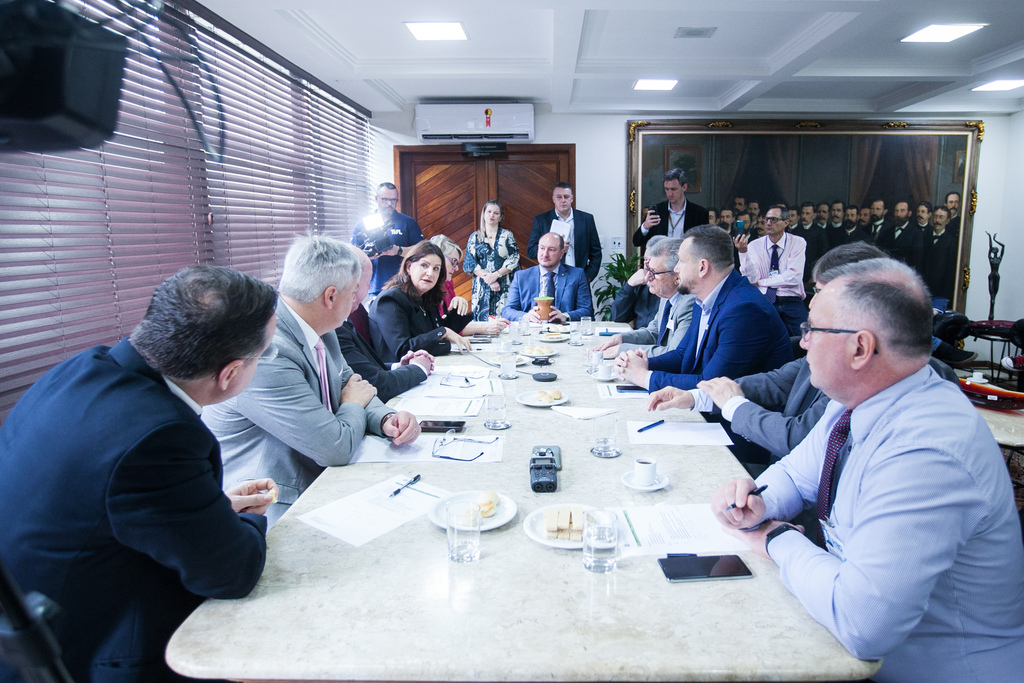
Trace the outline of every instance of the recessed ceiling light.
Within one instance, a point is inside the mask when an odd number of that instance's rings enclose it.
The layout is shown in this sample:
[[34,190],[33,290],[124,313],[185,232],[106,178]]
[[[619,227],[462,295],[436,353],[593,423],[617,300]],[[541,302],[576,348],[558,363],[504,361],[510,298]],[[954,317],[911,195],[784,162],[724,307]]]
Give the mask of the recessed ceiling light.
[[996,80],[972,89],[972,91],[1006,91],[1015,89],[1024,86],[1024,80]]
[[983,28],[987,24],[968,24],[964,25],[931,25],[912,34],[904,38],[901,42],[950,42]]
[[673,89],[676,85],[678,81],[676,80],[660,79],[638,79],[634,86],[634,90],[649,90],[668,91]]
[[467,36],[461,22],[405,22],[405,24],[417,40],[423,41],[434,40],[467,40]]

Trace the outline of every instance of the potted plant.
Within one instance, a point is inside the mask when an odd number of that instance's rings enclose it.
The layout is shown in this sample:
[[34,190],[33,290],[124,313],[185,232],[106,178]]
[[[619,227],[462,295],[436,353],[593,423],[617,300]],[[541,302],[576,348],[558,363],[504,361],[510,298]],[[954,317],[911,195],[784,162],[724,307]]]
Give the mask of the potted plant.
[[639,266],[639,250],[628,257],[621,253],[612,253],[610,261],[602,265],[603,271],[598,280],[599,287],[594,290],[595,304],[595,320],[611,320],[611,305],[623,284],[636,272]]

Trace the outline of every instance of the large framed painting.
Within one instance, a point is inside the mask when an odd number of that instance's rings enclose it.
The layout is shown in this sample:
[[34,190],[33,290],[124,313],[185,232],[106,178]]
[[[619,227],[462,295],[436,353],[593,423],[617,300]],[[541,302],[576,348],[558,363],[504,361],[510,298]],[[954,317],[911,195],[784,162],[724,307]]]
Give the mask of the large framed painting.
[[662,176],[671,167],[681,167],[688,175],[687,199],[710,209],[731,205],[735,196],[758,201],[762,212],[777,202],[793,207],[809,201],[816,204],[838,201],[863,207],[882,199],[890,221],[894,204],[907,200],[912,216],[919,203],[959,205],[949,227],[957,244],[956,257],[951,259],[942,285],[951,295],[951,307],[963,312],[966,290],[970,283],[969,261],[974,212],[977,205],[976,189],[979,147],[984,137],[984,124],[979,121],[942,121],[662,120],[628,122],[628,207],[631,226],[641,223],[639,208],[663,201]]

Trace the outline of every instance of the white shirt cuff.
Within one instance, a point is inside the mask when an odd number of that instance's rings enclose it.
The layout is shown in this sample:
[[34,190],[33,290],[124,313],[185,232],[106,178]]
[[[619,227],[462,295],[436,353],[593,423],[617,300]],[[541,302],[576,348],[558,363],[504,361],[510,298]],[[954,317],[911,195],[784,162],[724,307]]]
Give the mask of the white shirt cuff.
[[714,404],[709,395],[701,390],[697,389],[689,390],[694,400],[694,406],[692,410],[699,412],[712,412]]
[[734,414],[738,407],[750,401],[746,397],[740,396],[734,396],[728,400],[722,409],[722,416],[728,421],[732,422]]

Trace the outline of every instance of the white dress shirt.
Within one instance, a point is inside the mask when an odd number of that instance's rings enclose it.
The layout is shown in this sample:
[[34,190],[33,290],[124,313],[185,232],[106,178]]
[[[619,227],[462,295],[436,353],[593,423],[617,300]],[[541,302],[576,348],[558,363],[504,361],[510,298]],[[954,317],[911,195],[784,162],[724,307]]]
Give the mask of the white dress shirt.
[[768,236],[761,237],[749,243],[747,251],[739,253],[740,265],[740,272],[763,293],[770,287],[775,287],[777,296],[794,296],[804,300],[806,295],[803,280],[803,275],[806,257],[806,239],[785,232],[777,244],[779,248],[779,271],[773,272],[770,268],[772,255],[771,248],[773,244]]

